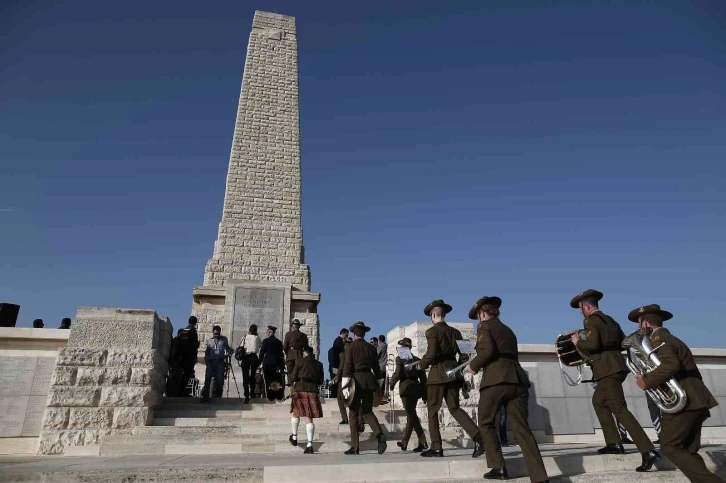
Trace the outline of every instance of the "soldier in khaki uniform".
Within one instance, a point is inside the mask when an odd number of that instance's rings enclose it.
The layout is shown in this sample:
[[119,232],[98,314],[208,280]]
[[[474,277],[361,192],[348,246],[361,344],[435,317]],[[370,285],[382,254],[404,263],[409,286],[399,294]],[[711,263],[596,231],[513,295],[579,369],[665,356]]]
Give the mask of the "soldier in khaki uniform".
[[431,443],[431,448],[421,453],[422,457],[443,457],[442,440],[439,428],[439,422],[438,413],[444,400],[451,415],[471,438],[475,442],[474,457],[480,456],[484,452],[481,436],[476,425],[466,412],[459,407],[459,392],[463,385],[461,381],[453,379],[446,375],[446,370],[453,368],[457,365],[456,357],[460,353],[459,362],[463,362],[467,356],[461,354],[456,341],[463,340],[460,331],[446,324],[445,317],[453,308],[441,299],[437,299],[428,304],[424,309],[424,314],[431,317],[434,326],[426,331],[427,345],[427,351],[418,365],[420,370],[430,369],[427,380],[427,399],[428,421]]
[[706,483],[723,483],[720,478],[708,470],[702,458],[698,453],[703,422],[710,416],[710,410],[718,404],[704,383],[688,346],[662,326],[663,322],[671,319],[674,316],[655,303],[632,310],[628,316],[629,320],[638,323],[641,330],[650,335],[653,347],[664,345],[656,351],[661,364],[655,369],[642,376],[637,376],[637,386],[644,390],[659,387],[672,378],[676,379],[687,395],[687,403],[683,410],[674,414],[662,413],[660,438],[662,451],[675,466],[680,469],[691,482]]
[[[345,361],[345,349],[340,355],[339,370],[335,377],[334,382],[337,387],[337,392],[336,396],[338,401],[339,407],[344,415],[344,421],[340,424],[350,424],[348,415],[346,413],[345,402],[346,398],[344,398],[343,394],[341,381],[342,377],[342,371]],[[358,432],[361,433],[365,430],[365,426],[362,411],[358,411]],[[351,343],[353,342],[353,338],[347,337],[344,343],[344,349]]]
[[299,329],[301,325],[300,321],[297,319],[293,319],[291,323],[291,330],[286,334],[284,339],[283,348],[285,355],[285,361],[287,372],[287,386],[291,385],[290,378],[294,369],[296,361],[303,358],[303,349],[308,346],[308,339],[306,334],[302,333]]
[[642,472],[649,471],[660,456],[655,450],[652,443],[638,422],[627,407],[622,385],[629,373],[622,352],[622,343],[625,336],[619,324],[609,316],[600,311],[598,304],[603,295],[600,291],[589,289],[573,297],[570,303],[571,308],[578,308],[585,317],[584,324],[586,339],[581,339],[578,333],[574,334],[571,339],[578,349],[590,359],[593,375],[596,385],[592,400],[593,406],[604,434],[606,446],[597,451],[602,454],[624,454],[624,449],[613,416],[621,422],[631,436],[642,456],[642,463],[635,471]]
[[[414,356],[412,360],[403,360],[399,357],[395,357],[395,371],[390,382],[390,390],[392,391],[396,384],[400,382],[399,392],[407,418],[403,439],[396,444],[405,452],[412,433],[415,429],[419,445],[412,450],[415,452],[420,452],[428,448],[426,437],[419,418],[416,411],[416,407],[419,399],[423,399],[425,404],[427,400],[426,389],[426,373],[415,366],[407,369],[404,365],[414,363],[421,360]],[[399,346],[411,349],[412,343],[411,338],[405,338],[397,342]]]
[[[377,353],[375,347],[365,341],[365,334],[371,329],[359,321],[350,327],[350,331],[354,334],[353,342],[345,345],[344,362],[342,370],[342,382],[343,394],[346,399],[350,399],[350,415],[349,419],[351,434],[351,448],[344,453],[348,455],[359,455],[358,413],[362,411],[364,420],[375,434],[378,441],[378,454],[383,454],[387,447],[386,439],[378,420],[373,411],[373,403],[375,392],[380,390],[384,379],[380,372]],[[354,387],[351,395],[350,381],[354,380]]]
[[528,403],[530,382],[526,373],[518,362],[518,348],[516,335],[510,328],[500,321],[499,316],[502,301],[499,297],[485,296],[477,301],[468,313],[469,319],[478,320],[476,349],[477,353],[468,368],[469,373],[474,374],[483,369],[483,373],[480,385],[480,396],[478,408],[479,430],[482,435],[487,459],[487,466],[492,469],[484,475],[484,479],[506,479],[508,476],[495,424],[495,418],[500,407],[504,406],[511,422],[514,435],[521,449],[531,482],[542,482],[549,481],[539,449],[528,423]]

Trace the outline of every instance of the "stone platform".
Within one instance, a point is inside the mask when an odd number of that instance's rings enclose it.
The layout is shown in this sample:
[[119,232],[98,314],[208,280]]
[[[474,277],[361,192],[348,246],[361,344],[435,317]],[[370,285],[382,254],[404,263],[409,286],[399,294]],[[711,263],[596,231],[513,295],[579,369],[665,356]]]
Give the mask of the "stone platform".
[[[267,483],[404,482],[450,483],[482,481],[481,476],[487,469],[485,458],[471,459],[469,450],[449,450],[445,459],[425,460],[416,454],[403,452],[389,445],[389,451],[380,456],[371,451],[359,456],[345,456],[340,454],[240,455],[160,455],[104,457],[14,456],[0,456],[0,483],[10,482],[97,483],[161,482],[208,483],[226,482]],[[596,447],[581,445],[544,445],[540,447],[552,482],[610,482],[649,481],[664,483],[684,483],[688,481],[680,471],[671,471],[672,466],[664,459],[657,464],[658,469],[646,474],[635,473],[632,469],[639,464],[639,454],[633,448],[627,455],[605,456],[596,453]],[[722,479],[726,473],[726,446],[703,447],[702,454],[710,468],[718,470]],[[519,448],[515,446],[503,449],[513,482],[530,481],[523,477],[523,462]]]

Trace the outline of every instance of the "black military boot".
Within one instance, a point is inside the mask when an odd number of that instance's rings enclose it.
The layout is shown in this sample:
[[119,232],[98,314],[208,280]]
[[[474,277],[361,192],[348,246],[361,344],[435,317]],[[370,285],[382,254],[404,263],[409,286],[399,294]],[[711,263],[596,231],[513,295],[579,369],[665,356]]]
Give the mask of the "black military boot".
[[508,474],[506,468],[502,467],[503,468],[495,468],[484,474],[482,478],[487,479],[504,480],[508,479]]
[[380,432],[376,437],[378,441],[378,454],[381,455],[385,452],[387,448],[387,444],[384,433]]
[[346,419],[344,419],[338,424],[341,425],[348,425],[349,423],[350,422]]
[[343,453],[346,455],[359,455],[359,448],[357,447],[352,447]]
[[407,447],[407,441],[405,444],[401,441],[400,441],[396,443],[399,448],[403,451],[406,451]]
[[421,452],[428,449],[428,444],[425,442],[421,443],[418,443],[420,444],[411,451],[415,452]]
[[311,445],[309,445],[307,446],[306,447],[304,451],[304,454],[314,454],[313,446]]
[[421,452],[420,456],[425,457],[442,457],[444,456],[443,449],[428,449]]
[[474,450],[472,454],[472,458],[476,458],[484,454],[485,451],[482,439],[480,433],[477,433],[473,439],[474,445],[475,445]]
[[289,438],[289,441],[292,446],[297,446],[298,444],[297,439],[291,434]]
[[656,461],[660,458],[660,454],[654,450],[650,451],[642,454],[642,465],[636,468],[636,472],[646,472],[650,470],[653,466]]
[[609,444],[604,447],[597,450],[599,454],[624,454],[625,452],[622,444],[618,443]]

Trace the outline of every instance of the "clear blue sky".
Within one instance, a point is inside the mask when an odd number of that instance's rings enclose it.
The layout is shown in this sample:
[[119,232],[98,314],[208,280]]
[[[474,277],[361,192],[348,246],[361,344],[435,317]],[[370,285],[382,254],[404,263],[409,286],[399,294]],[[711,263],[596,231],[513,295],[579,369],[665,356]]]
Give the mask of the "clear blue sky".
[[21,304],[19,327],[39,316],[52,328],[82,305],[156,309],[179,327],[190,314],[192,285],[201,285],[221,216],[225,178],[249,30],[255,8],[297,16],[300,67],[304,237],[313,290],[321,292],[322,348],[327,349],[340,327],[365,319],[377,334],[424,317],[421,309],[432,299],[442,297],[454,305],[451,321],[465,321],[468,308],[479,296],[495,294],[504,298],[503,317],[524,343],[552,343],[557,334],[581,326],[581,317],[567,305],[573,295],[591,286],[604,292],[603,309],[632,331],[626,312],[641,304],[658,303],[676,314],[670,328],[693,347],[726,347],[726,9],[721,1],[669,2],[549,2],[547,7],[511,7],[512,1],[462,2],[295,2],[185,1],[67,2],[0,0],[0,301]]

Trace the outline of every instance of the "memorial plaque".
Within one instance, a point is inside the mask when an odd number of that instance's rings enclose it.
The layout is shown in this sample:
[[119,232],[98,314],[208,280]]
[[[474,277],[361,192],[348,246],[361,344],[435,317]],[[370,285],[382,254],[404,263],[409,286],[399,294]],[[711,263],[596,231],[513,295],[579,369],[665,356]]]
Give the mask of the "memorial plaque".
[[32,388],[35,371],[38,360],[38,357],[9,357],[5,356],[0,358],[0,390],[4,396],[25,396],[29,395]]
[[17,437],[21,436],[24,422],[27,405],[29,400],[29,396],[0,396],[0,437]]
[[38,361],[35,369],[35,373],[30,393],[31,396],[44,396],[48,394],[50,388],[55,366],[55,358],[51,357],[38,357]]
[[263,340],[268,325],[276,326],[279,330],[278,334],[282,332],[284,305],[284,289],[255,287],[236,287],[231,331],[230,332],[230,343],[232,347],[237,347],[247,333],[250,325],[256,324],[258,328],[258,333]]
[[47,395],[42,395],[40,396],[30,396],[28,399],[27,407],[25,411],[25,418],[23,423],[21,436],[26,437],[32,437],[40,435],[44,413],[46,407],[47,399]]

